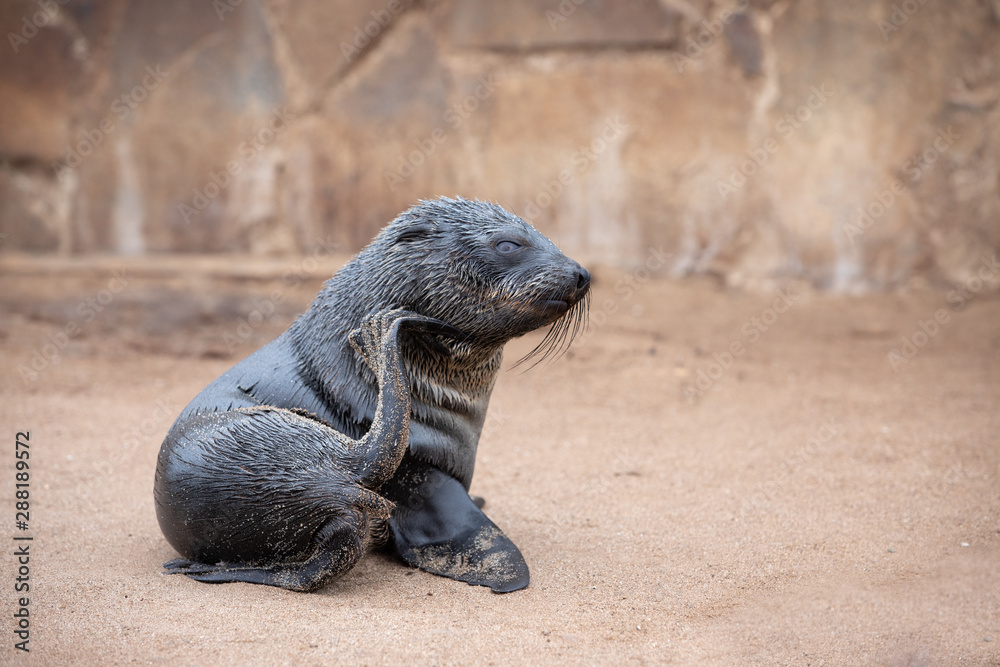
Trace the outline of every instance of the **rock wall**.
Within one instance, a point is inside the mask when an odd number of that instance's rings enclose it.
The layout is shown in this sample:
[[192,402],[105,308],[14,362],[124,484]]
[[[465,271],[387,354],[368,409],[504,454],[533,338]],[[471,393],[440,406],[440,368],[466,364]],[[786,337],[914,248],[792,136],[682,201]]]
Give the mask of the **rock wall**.
[[1000,2],[979,0],[818,1],[596,0],[353,0],[104,0],[19,0],[0,4],[5,43],[0,49],[0,252],[101,253],[226,252],[307,253],[321,241],[356,251],[388,220],[419,198],[454,194],[495,200],[534,222],[571,256],[629,266],[668,253],[661,270],[673,276],[712,273],[732,285],[763,285],[785,278],[802,278],[821,288],[844,290],[891,288],[917,281],[945,284],[970,278],[1000,245]]

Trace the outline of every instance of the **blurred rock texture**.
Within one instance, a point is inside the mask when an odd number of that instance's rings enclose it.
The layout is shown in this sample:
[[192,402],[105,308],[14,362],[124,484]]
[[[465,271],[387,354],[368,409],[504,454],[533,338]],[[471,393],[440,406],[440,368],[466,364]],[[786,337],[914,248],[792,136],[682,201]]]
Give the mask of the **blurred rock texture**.
[[983,0],[780,1],[630,0],[270,0],[22,0],[0,3],[0,250],[69,254],[195,252],[297,253],[333,238],[346,252],[360,248],[380,227],[419,198],[457,194],[495,200],[531,220],[573,257],[630,266],[652,260],[666,275],[714,274],[730,285],[755,286],[793,277],[833,291],[892,288],[916,281],[942,285],[970,279],[1000,245],[1000,3]]

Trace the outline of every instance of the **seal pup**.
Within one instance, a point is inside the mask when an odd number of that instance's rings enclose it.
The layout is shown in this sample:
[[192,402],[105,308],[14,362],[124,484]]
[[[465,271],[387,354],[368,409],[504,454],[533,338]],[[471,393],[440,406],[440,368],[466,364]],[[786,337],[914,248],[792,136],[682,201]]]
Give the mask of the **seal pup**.
[[[429,572],[508,593],[528,586],[529,570],[518,548],[482,511],[467,493],[473,476],[476,451],[506,341],[552,324],[543,341],[526,358],[542,359],[565,350],[586,320],[591,275],[528,223],[494,204],[457,198],[422,201],[400,215],[327,282],[310,308],[282,335],[242,361],[203,390],[180,415],[174,428],[207,413],[265,406],[306,411],[351,439],[360,439],[372,426],[377,409],[378,379],[349,342],[349,335],[369,314],[397,307],[448,323],[464,335],[432,337],[400,331],[400,348],[412,396],[409,444],[400,466],[378,492],[395,505],[387,525],[396,552],[409,564]],[[167,519],[164,534],[190,530]],[[168,448],[173,430],[163,445]]]
[[182,573],[202,582],[218,583],[239,581],[276,586],[298,591],[313,591],[351,568],[365,552],[371,540],[373,523],[387,520],[393,505],[375,491],[393,475],[403,456],[408,440],[411,399],[399,349],[399,330],[461,334],[445,323],[402,310],[389,310],[370,316],[349,337],[349,343],[378,378],[379,394],[371,428],[360,440],[351,440],[308,412],[265,406],[203,413],[175,425],[159,454],[154,491],[158,520],[168,541],[185,557],[166,562],[167,573]]

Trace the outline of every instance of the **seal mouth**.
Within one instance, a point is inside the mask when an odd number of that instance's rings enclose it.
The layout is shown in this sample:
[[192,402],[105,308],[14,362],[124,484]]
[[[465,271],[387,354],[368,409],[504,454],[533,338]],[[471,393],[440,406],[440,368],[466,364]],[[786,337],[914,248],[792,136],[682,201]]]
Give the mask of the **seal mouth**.
[[564,314],[570,308],[570,304],[567,300],[557,299],[550,299],[542,302],[542,309],[548,311],[550,310],[555,312],[560,315]]
[[560,296],[552,297],[546,299],[540,303],[541,309],[545,311],[550,311],[557,314],[557,316],[562,316],[584,299],[589,296],[589,276],[586,281],[576,286],[565,294]]

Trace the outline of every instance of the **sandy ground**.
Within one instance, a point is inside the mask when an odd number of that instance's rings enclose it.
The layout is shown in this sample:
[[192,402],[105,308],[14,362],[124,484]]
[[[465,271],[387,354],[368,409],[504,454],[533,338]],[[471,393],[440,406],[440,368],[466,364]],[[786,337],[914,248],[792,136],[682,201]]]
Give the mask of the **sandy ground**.
[[[979,292],[956,310],[942,291],[832,298],[790,285],[782,297],[728,292],[709,282],[669,282],[609,271],[597,271],[591,329],[570,354],[551,364],[501,374],[480,448],[473,492],[487,498],[486,511],[521,548],[532,569],[531,588],[507,596],[415,571],[386,555],[370,554],[349,574],[314,595],[243,584],[212,586],[161,574],[161,563],[175,556],[155,523],[151,487],[158,445],[175,416],[206,383],[287,327],[339,260],[272,262],[205,259],[30,261],[9,256],[0,261],[0,309],[3,525],[0,564],[0,661],[44,664],[141,663],[200,664],[655,664],[936,665],[1000,663],[1000,299]],[[30,543],[30,656],[14,649],[16,547]],[[15,439],[17,431],[30,431],[30,525],[24,532],[14,528]],[[888,356],[903,336],[917,344],[895,369]],[[534,333],[508,348],[508,366],[540,339]]]

